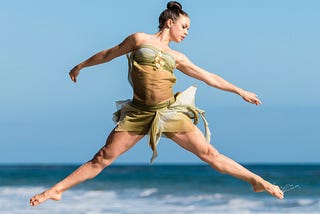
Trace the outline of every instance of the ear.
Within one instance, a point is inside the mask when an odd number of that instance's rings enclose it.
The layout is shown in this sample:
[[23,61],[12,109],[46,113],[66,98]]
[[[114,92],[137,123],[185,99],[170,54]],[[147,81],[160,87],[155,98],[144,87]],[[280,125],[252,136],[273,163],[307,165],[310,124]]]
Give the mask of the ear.
[[174,23],[172,19],[168,19],[166,22],[166,24],[167,28],[171,28]]

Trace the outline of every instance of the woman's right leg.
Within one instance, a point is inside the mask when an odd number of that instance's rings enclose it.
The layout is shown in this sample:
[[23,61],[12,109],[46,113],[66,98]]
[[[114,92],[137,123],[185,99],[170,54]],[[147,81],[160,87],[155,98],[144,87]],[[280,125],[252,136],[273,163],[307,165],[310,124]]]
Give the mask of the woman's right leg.
[[81,166],[68,176],[64,179],[52,187],[45,191],[32,197],[30,200],[30,205],[35,206],[40,204],[49,199],[56,200],[60,200],[63,192],[76,185],[89,179],[91,179],[98,175],[104,168],[108,166],[120,155],[127,151],[134,146],[137,142],[143,138],[143,135],[138,135],[128,132],[121,131],[121,132],[112,131],[109,136],[106,143],[93,158],[93,159],[89,161]]

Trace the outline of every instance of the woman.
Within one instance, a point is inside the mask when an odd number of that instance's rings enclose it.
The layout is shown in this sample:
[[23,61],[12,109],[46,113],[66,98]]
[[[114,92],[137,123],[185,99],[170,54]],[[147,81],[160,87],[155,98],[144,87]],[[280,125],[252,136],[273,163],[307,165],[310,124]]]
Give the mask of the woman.
[[[30,199],[30,205],[35,206],[49,199],[60,200],[64,191],[86,180],[94,178],[106,167],[110,165],[117,157],[127,151],[146,135],[150,135],[150,145],[153,151],[152,162],[157,155],[156,145],[161,135],[169,138],[185,149],[193,153],[221,173],[225,173],[245,181],[251,184],[255,192],[265,191],[277,198],[281,199],[285,196],[278,186],[273,185],[262,178],[246,169],[234,161],[219,153],[212,145],[208,143],[210,134],[202,111],[196,108],[193,103],[195,88],[191,87],[184,92],[174,95],[172,91],[172,87],[176,80],[172,72],[176,68],[187,75],[200,80],[213,87],[238,94],[247,102],[257,105],[262,104],[255,94],[237,87],[218,76],[208,72],[195,65],[183,54],[170,48],[168,43],[173,42],[180,43],[187,36],[190,25],[190,18],[179,3],[171,1],[167,5],[167,9],[160,14],[159,21],[159,30],[156,34],[137,33],[130,35],[120,44],[114,47],[100,52],[74,67],[69,74],[72,80],[76,82],[81,69],[86,67],[108,62],[117,57],[125,54],[132,53],[128,56],[129,64],[129,71],[128,76],[134,92],[133,100],[117,102],[120,110],[113,115],[117,124],[115,129],[110,133],[105,144],[92,159],[77,169],[67,177],[52,187],[42,193],[36,195]],[[193,124],[191,119],[197,120],[198,113],[204,119],[207,132],[207,140],[200,130]]]

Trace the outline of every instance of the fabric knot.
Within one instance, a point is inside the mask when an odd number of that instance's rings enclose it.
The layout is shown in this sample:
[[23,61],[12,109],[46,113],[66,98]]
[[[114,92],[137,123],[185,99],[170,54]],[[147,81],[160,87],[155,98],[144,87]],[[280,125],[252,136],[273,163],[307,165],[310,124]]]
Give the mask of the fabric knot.
[[165,62],[162,56],[162,53],[160,52],[158,52],[155,57],[154,60],[154,70],[159,70],[163,69],[163,67],[165,64]]

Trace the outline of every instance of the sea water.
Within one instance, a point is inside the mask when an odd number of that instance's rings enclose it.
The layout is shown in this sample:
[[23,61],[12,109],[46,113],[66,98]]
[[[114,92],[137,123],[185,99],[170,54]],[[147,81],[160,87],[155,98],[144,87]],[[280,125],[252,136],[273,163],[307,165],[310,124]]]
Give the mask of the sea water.
[[58,213],[65,214],[99,214],[106,213],[110,214],[129,213],[137,214],[154,213],[160,214],[211,213],[220,213],[243,214],[260,213],[313,214],[320,213],[320,165],[245,165],[251,170],[287,190],[284,200],[278,200],[265,193],[254,193],[249,184],[229,176],[220,174],[205,165],[153,165],[117,165],[109,167],[94,179],[85,182],[64,193],[62,200],[58,202],[54,201],[48,201],[36,207],[29,207],[29,198],[35,194],[41,192],[66,176],[75,169],[77,165],[0,165],[0,214],[35,214],[39,213],[54,214]]

